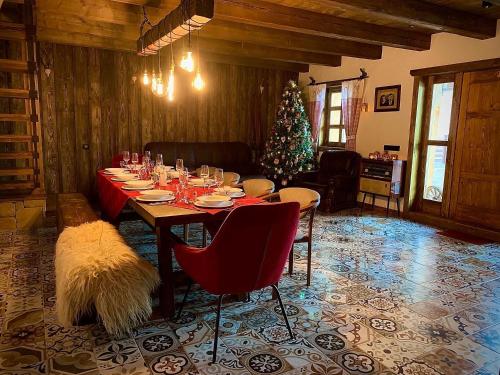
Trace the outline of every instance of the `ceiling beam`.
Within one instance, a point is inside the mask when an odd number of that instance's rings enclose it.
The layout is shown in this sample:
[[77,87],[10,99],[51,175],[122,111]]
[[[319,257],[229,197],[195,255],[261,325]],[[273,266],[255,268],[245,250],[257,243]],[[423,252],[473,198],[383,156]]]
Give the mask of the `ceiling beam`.
[[[85,34],[71,31],[62,33],[61,30],[39,27],[38,31],[39,35],[38,39],[42,42],[46,42],[93,48],[117,50],[134,53],[136,52],[135,44],[135,40],[119,40],[115,38]],[[245,57],[234,54],[228,54],[202,51],[201,54],[203,61],[265,68],[299,72],[308,72],[309,68],[309,64],[305,64],[250,57]],[[145,57],[136,57],[140,59]]]
[[431,39],[430,35],[414,31],[403,30],[334,16],[280,5],[258,0],[218,0],[215,5],[215,15],[216,19],[233,21],[265,27],[328,37],[333,37],[394,47],[415,50],[426,50],[430,48]]
[[486,39],[496,36],[496,20],[494,19],[447,7],[434,4],[420,0],[406,0],[402,1],[386,0],[321,0],[321,3],[345,11],[358,11],[373,17],[392,20],[420,27],[429,29],[435,32],[446,32],[481,39]]
[[382,54],[382,47],[376,45],[345,40],[298,33],[282,30],[270,29],[261,27],[214,19],[209,23],[205,25],[200,35],[211,38],[244,42],[263,45],[280,47],[284,48],[333,54],[369,59],[380,59]]
[[248,43],[244,43],[204,38],[200,38],[200,50],[207,52],[211,52],[229,55],[236,55],[242,57],[265,59],[282,61],[287,62],[304,63],[336,67],[341,65],[341,56],[302,51],[293,50],[282,48],[270,47]]
[[[245,24],[326,37],[343,39],[374,44],[414,50],[426,50],[430,48],[431,36],[417,31],[405,30],[358,21],[286,6],[260,0],[218,0],[215,4],[215,19],[230,21],[234,21]],[[175,5],[175,1],[169,0],[115,0],[113,1],[139,6],[144,5],[151,8],[156,7],[171,10]]]
[[[90,23],[77,17],[67,17],[60,15],[52,16],[43,14],[38,17],[38,25],[37,34],[39,40],[65,44],[73,44],[81,46],[96,47],[129,51],[136,51],[136,39],[135,27],[109,24]],[[312,64],[336,67],[341,65],[341,57],[336,55],[302,51],[221,40],[206,38],[201,38],[200,51],[237,56],[241,58],[270,60],[303,64]],[[173,44],[178,48],[183,44],[178,42]],[[196,48],[196,38],[193,42],[193,47]],[[164,48],[165,55],[169,48]]]

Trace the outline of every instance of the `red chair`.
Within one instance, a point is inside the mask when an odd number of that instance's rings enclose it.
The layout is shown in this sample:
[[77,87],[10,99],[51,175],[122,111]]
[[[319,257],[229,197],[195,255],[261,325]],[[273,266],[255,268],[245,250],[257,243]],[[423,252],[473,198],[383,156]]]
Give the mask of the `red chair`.
[[[300,206],[298,202],[274,203],[273,204],[244,206],[234,209],[225,220],[209,246],[201,249],[188,246],[184,244],[176,243],[174,249],[177,260],[188,276],[208,292],[219,296],[213,353],[213,361],[215,364],[217,347],[221,307],[223,296],[230,294],[244,294],[270,286],[275,290],[290,337],[294,337],[288,321],[277,285],[280,279],[297,231]],[[190,282],[179,311],[179,317],[190,289]]]

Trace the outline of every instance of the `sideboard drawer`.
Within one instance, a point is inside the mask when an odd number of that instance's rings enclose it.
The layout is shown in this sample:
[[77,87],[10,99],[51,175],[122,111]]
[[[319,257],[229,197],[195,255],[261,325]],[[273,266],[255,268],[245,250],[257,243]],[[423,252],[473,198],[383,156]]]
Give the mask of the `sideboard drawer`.
[[384,181],[372,179],[361,177],[360,180],[360,191],[363,192],[371,193],[379,195],[389,196],[391,192],[391,181]]

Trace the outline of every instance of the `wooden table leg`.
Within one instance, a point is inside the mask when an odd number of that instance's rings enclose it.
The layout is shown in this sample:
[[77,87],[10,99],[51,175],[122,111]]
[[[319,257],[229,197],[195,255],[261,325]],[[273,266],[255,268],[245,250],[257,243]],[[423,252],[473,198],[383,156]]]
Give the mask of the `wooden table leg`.
[[173,257],[171,244],[169,237],[170,227],[157,227],[156,230],[157,238],[158,258],[159,270],[161,281],[160,291],[159,292],[160,308],[162,315],[167,319],[173,317],[175,312],[174,289],[173,271],[172,264]]

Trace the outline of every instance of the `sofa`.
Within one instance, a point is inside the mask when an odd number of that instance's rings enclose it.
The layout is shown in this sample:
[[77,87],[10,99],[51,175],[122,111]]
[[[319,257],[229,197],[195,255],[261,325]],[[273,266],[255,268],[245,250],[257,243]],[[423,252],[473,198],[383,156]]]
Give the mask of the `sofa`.
[[242,177],[258,175],[258,167],[254,162],[251,148],[247,144],[240,142],[209,142],[205,143],[189,142],[151,142],[145,145],[144,151],[150,151],[153,159],[154,160],[156,154],[161,153],[165,164],[170,165],[175,165],[175,160],[179,158],[183,158],[185,167],[193,170],[204,164],[211,166],[222,168],[226,171],[238,172]]
[[319,209],[325,212],[331,212],[357,207],[357,198],[359,190],[359,181],[361,162],[361,155],[353,151],[341,150],[329,150],[323,152],[320,159],[318,170],[302,174],[299,178],[297,185],[309,188],[317,191],[321,196],[321,203]]

